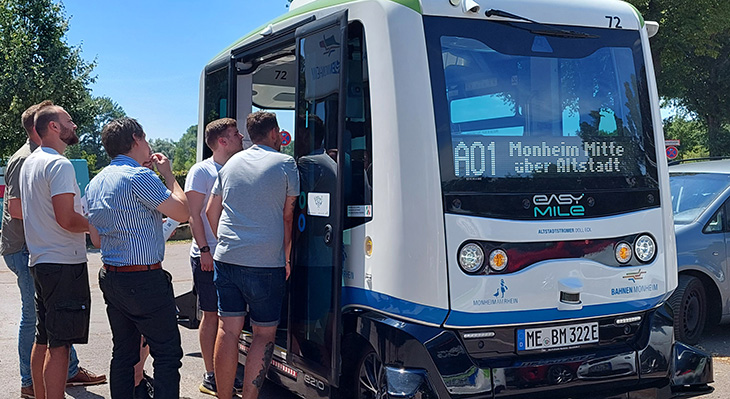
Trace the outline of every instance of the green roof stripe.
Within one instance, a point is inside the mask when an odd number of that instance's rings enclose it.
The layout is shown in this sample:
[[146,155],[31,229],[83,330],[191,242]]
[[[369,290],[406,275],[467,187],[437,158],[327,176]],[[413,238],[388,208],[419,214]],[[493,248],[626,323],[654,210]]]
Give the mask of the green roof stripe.
[[639,11],[633,4],[629,3],[628,4],[630,5],[637,15],[640,21],[640,26],[643,28],[645,24],[645,21],[642,14]]
[[[313,11],[333,6],[354,2],[359,0],[317,0],[290,11],[264,24],[245,35],[228,47],[216,55],[211,61],[216,59],[228,52],[240,43],[264,29],[270,24],[275,24],[288,19]],[[389,0],[412,9],[420,14],[422,11],[420,3],[420,0]]]

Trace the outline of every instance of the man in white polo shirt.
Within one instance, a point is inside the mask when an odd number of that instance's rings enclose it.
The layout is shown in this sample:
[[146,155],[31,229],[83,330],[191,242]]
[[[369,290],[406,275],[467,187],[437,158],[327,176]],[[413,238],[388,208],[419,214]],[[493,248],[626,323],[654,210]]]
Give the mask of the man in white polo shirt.
[[[42,377],[36,374],[38,358],[31,358],[31,367],[34,371],[34,384],[42,380],[45,384],[45,398],[50,399],[63,399],[65,391],[70,344],[84,344],[88,342],[90,307],[90,294],[86,258],[85,234],[88,230],[88,221],[82,214],[79,189],[71,162],[62,155],[66,147],[77,143],[76,126],[67,112],[60,106],[49,106],[40,109],[35,116],[35,126],[42,143],[26,160],[21,169],[20,179],[23,220],[26,242],[30,255],[31,273],[35,279],[37,320],[36,331],[36,351],[41,351],[44,346],[48,349],[43,360]],[[36,397],[41,393],[36,389]]]

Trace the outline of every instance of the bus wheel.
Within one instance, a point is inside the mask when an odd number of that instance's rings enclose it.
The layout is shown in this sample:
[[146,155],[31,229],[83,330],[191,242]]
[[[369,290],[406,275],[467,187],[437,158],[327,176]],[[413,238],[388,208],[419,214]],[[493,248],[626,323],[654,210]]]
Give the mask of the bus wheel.
[[343,356],[343,370],[344,384],[341,385],[341,393],[340,398],[355,399],[383,399],[387,398],[387,385],[385,373],[385,368],[377,353],[367,344],[360,346],[359,354],[352,357],[352,361],[345,364],[345,356]]
[[690,345],[694,345],[698,343],[704,329],[707,317],[707,301],[704,287],[700,279],[692,276],[684,275],[680,275],[678,286],[669,300],[671,306],[674,314],[674,330],[676,340]]

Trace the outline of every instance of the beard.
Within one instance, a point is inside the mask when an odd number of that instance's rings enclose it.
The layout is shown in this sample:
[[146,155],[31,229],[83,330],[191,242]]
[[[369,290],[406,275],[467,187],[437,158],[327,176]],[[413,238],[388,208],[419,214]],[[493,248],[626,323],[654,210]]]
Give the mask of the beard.
[[78,137],[72,129],[68,128],[62,126],[62,130],[61,132],[60,139],[65,143],[70,146],[76,144],[80,141]]

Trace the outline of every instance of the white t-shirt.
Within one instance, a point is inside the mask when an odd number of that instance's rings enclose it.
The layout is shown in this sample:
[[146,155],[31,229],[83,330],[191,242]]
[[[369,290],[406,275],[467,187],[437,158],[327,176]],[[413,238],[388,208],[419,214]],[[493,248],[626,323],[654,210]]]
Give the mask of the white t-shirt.
[[74,209],[77,213],[82,214],[82,209],[80,201],[80,193],[73,166],[69,160],[51,148],[45,147],[39,147],[27,158],[21,169],[20,179],[21,199],[26,242],[30,255],[30,266],[40,263],[75,264],[87,262],[85,233],[73,233],[64,229],[57,223],[52,203],[52,197],[57,195],[70,193],[74,194]]
[[[212,255],[215,250],[217,240],[211,228],[205,212],[208,201],[214,184],[218,176],[218,171],[223,167],[215,162],[212,157],[193,165],[189,171],[185,183],[184,193],[194,191],[205,195],[201,215],[203,222],[207,244],[211,250]],[[193,238],[190,253],[190,257],[200,257],[199,247],[194,237]]]

